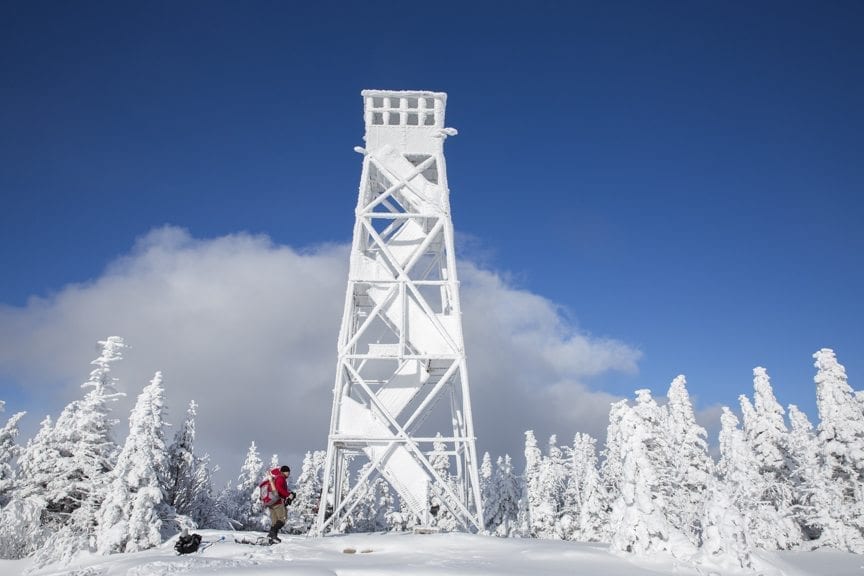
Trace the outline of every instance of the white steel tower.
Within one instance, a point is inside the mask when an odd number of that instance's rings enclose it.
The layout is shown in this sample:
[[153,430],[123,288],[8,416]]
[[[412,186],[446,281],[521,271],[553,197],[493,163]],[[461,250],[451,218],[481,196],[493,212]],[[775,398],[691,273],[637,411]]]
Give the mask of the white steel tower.
[[321,502],[315,531],[319,534],[342,531],[344,518],[353,510],[372,481],[382,476],[398,493],[403,510],[410,511],[422,525],[429,525],[438,514],[447,515],[461,530],[474,531],[483,528],[474,432],[462,329],[459,293],[443,144],[456,130],[444,127],[446,94],[441,92],[363,90],[366,147],[355,149],[364,155],[351,254],[345,306],[339,338],[335,384]]

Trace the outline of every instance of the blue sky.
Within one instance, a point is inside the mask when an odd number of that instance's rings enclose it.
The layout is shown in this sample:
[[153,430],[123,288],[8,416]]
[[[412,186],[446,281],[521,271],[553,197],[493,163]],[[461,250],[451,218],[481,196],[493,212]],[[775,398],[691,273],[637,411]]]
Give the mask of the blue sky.
[[[349,242],[361,160],[351,147],[362,144],[362,88],[448,91],[447,123],[460,131],[446,146],[453,215],[462,257],[521,293],[539,296],[560,316],[564,330],[638,351],[637,370],[614,368],[584,380],[589,389],[619,397],[645,386],[662,395],[675,375],[683,372],[700,409],[737,404],[738,393],[751,392],[753,366],[766,366],[781,404],[797,403],[816,421],[811,353],[833,347],[857,389],[864,373],[864,270],[861,265],[864,205],[864,5],[856,2],[428,2],[421,6],[388,2],[82,2],[6,2],[0,5],[0,297],[6,350],[13,350],[12,316],[38,347],[40,330],[64,293],[93,286],[167,236],[175,246],[217,240],[231,234],[261,235],[300,254]],[[0,361],[0,398],[33,410],[32,381],[56,386],[62,375],[23,369]],[[81,382],[96,339],[86,331],[82,369],[68,378]],[[151,233],[172,226],[155,242]]]

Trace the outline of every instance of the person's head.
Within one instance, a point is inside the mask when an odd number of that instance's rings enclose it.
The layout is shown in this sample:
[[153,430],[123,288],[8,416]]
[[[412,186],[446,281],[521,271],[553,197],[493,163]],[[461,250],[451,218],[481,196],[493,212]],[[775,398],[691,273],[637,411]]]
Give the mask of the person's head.
[[290,467],[286,465],[284,465],[280,467],[280,472],[281,472],[283,476],[287,478],[290,474]]

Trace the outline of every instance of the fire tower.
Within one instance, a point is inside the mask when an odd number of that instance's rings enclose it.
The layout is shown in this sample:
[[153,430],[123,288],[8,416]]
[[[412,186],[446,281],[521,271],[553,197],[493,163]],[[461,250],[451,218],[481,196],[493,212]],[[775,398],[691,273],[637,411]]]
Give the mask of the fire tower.
[[364,90],[365,148],[355,148],[364,155],[357,205],[344,312],[340,331],[334,393],[321,500],[315,531],[319,534],[341,531],[342,522],[362,498],[369,483],[382,476],[398,494],[404,510],[414,515],[422,525],[429,525],[436,514],[450,514],[460,528],[472,532],[483,528],[476,451],[463,337],[452,224],[443,143],[457,131],[444,126],[446,94],[441,92]]

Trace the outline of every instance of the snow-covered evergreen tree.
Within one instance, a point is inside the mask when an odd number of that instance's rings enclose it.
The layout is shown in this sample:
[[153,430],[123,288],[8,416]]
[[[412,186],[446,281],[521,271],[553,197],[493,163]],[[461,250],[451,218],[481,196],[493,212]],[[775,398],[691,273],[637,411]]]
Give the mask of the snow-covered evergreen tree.
[[109,376],[111,364],[122,358],[123,340],[118,337],[111,337],[99,343],[104,347],[101,356],[91,363],[97,365],[91,372],[90,379],[81,386],[91,389],[80,402],[75,402],[59,416],[54,432],[61,448],[61,457],[56,466],[58,473],[53,482],[57,486],[68,485],[71,489],[69,508],[73,509],[86,500],[87,495],[97,489],[93,484],[100,482],[113,466],[117,448],[113,438],[113,427],[118,420],[109,417],[110,404],[126,394],[116,392],[116,379]]
[[[795,532],[790,529],[790,520],[779,514],[774,505],[762,496],[768,491],[765,479],[760,472],[759,463],[743,431],[739,427],[739,420],[726,406],[721,417],[720,448],[721,457],[718,466],[718,477],[726,484],[725,488],[746,523],[748,536],[753,546],[769,550],[784,549],[788,547]],[[746,396],[741,396],[742,411],[751,418],[755,417],[755,411]]]
[[[86,503],[88,509],[87,516],[98,508],[104,489],[104,479],[113,466],[117,448],[113,438],[113,427],[117,420],[110,418],[110,405],[124,394],[116,393],[116,380],[110,376],[111,365],[122,358],[122,351],[126,346],[122,338],[113,336],[99,342],[102,347],[101,355],[90,363],[96,366],[81,388],[90,389],[83,399],[74,401],[65,407],[53,428],[40,430],[39,445],[33,448],[44,450],[44,454],[37,454],[32,450],[25,450],[20,459],[22,468],[30,470],[35,477],[26,477],[21,481],[27,485],[26,491],[40,492],[46,502],[46,513],[44,519],[50,526],[59,527],[69,523],[73,512]],[[77,519],[89,527],[92,518],[81,518]],[[37,462],[28,462],[31,457],[37,458]],[[45,487],[36,486],[44,481]]]
[[175,433],[174,440],[168,450],[164,490],[167,504],[174,507],[177,513],[190,516],[191,506],[195,496],[195,476],[196,459],[194,453],[195,433],[195,419],[197,412],[197,405],[193,400],[189,405],[183,424]]
[[213,494],[212,473],[209,467],[209,456],[200,457],[195,454],[197,403],[193,400],[189,405],[183,424],[175,434],[173,442],[168,450],[164,490],[166,497],[165,503],[174,508],[177,515],[187,517],[197,528],[224,528],[228,526],[224,518],[219,514]]
[[242,467],[235,486],[235,501],[237,505],[238,518],[246,529],[260,529],[264,528],[262,515],[264,510],[260,501],[257,488],[266,476],[267,472],[258,452],[256,445],[252,442],[247,452],[247,456]]
[[53,422],[50,416],[46,416],[40,424],[40,428],[36,436],[29,440],[19,455],[15,487],[16,495],[22,498],[36,497],[44,501],[48,499],[47,487],[53,476],[55,468],[55,461],[59,456],[59,452],[53,441]]
[[117,420],[110,417],[110,405],[125,394],[116,392],[116,379],[110,376],[111,365],[121,359],[126,345],[122,338],[113,336],[99,342],[102,347],[102,354],[92,362],[96,366],[92,371],[88,380],[81,387],[90,390],[81,401],[73,402],[60,415],[54,428],[55,441],[60,449],[60,457],[55,464],[56,473],[49,485],[49,492],[66,495],[55,502],[62,512],[71,512],[86,502],[93,512],[98,508],[107,473],[113,468],[117,447],[113,437],[113,428]]
[[[816,368],[817,406],[820,418],[818,434],[825,469],[824,473],[831,483],[830,488],[828,513],[830,520],[824,528],[831,528],[824,534],[823,539],[836,547],[858,553],[864,553],[864,479],[864,412],[861,401],[848,384],[845,369],[837,360],[833,350],[824,348],[814,354]],[[842,532],[833,528],[843,526]]]
[[167,454],[164,438],[164,391],[161,372],[156,372],[152,380],[142,391],[129,417],[129,433],[112,472],[108,493],[99,510],[97,538],[98,550],[103,554],[119,552],[133,552],[157,546],[162,542],[163,521],[170,515],[162,487],[167,465]]
[[567,472],[565,459],[561,450],[557,445],[557,435],[552,435],[548,441],[547,456],[541,458],[539,465],[539,482],[536,503],[531,516],[531,528],[533,537],[551,539],[562,539],[559,526],[559,518],[564,509],[564,495]]
[[364,480],[364,485],[361,489],[363,493],[356,499],[356,503],[350,514],[350,532],[369,532],[379,530],[375,523],[377,516],[377,480],[381,478],[375,478],[372,472],[372,462],[367,462],[357,471],[357,483],[360,483],[367,474],[372,474]]
[[189,507],[188,515],[197,526],[201,528],[227,529],[233,527],[230,519],[226,517],[220,508],[213,487],[213,474],[218,471],[218,466],[211,469],[209,453],[200,457],[196,456],[195,477],[192,490],[193,494],[193,499]]
[[524,456],[526,461],[524,472],[522,497],[520,501],[518,520],[520,535],[524,537],[537,537],[533,529],[534,523],[533,519],[541,502],[540,481],[542,454],[537,444],[533,430],[527,430],[525,434]]
[[[20,449],[16,441],[19,433],[18,427],[18,423],[27,412],[18,412],[12,416],[0,430],[0,507],[5,506],[11,498],[11,495],[15,482],[14,470],[12,466],[12,461],[18,456]],[[0,414],[3,411],[4,403],[0,400]]]
[[[395,511],[395,502],[391,494],[388,482],[382,477],[374,472],[365,480],[364,493],[359,499],[351,514],[351,531],[362,532],[383,531],[391,529],[390,519]],[[358,482],[367,475],[372,463],[367,461],[358,472]]]
[[[453,531],[459,527],[455,516],[448,507],[449,499],[437,483],[431,487],[430,507],[433,512],[432,517],[433,525],[444,531]],[[429,461],[432,467],[444,483],[452,486],[452,479],[450,469],[450,458],[447,452],[446,444],[441,440],[435,440],[433,444],[433,449],[429,457]],[[436,438],[441,438],[441,434],[437,433]]]
[[292,516],[296,516],[298,522],[292,522],[292,529],[300,533],[306,533],[317,520],[317,516],[323,484],[323,471],[326,458],[326,451],[306,452],[302,465],[301,471],[296,483],[295,499],[291,507]]
[[[24,498],[13,491],[17,484],[12,462],[20,453],[20,447],[15,443],[19,432],[18,423],[26,412],[18,412],[11,417],[0,431],[0,558],[11,559],[21,558],[33,552],[43,545],[48,533],[42,526],[41,518],[44,502],[41,498]],[[0,401],[0,413],[4,412],[4,402]]]
[[789,453],[794,463],[791,478],[794,494],[793,516],[801,528],[804,539],[804,547],[808,549],[823,547],[843,547],[845,527],[838,523],[837,519],[831,517],[831,511],[834,486],[827,474],[827,470],[823,463],[824,459],[820,447],[819,441],[807,416],[794,405],[789,405],[788,412],[791,428],[788,438]]
[[488,451],[484,452],[479,470],[479,482],[482,506],[484,513],[484,521],[486,529],[489,530],[490,522],[490,509],[497,509],[498,503],[498,494],[494,493],[495,488],[494,483],[494,469],[491,457]]
[[486,503],[496,496],[490,493],[493,488],[492,481],[494,473],[491,456],[488,451],[484,452],[479,470],[479,484],[482,504],[485,511]]
[[784,419],[784,411],[775,398],[767,371],[760,366],[753,369],[754,403],[752,407],[749,402],[742,400],[742,407],[744,418],[744,433],[755,460],[760,478],[761,493],[755,494],[762,506],[772,506],[774,511],[767,514],[764,519],[773,525],[779,517],[780,524],[762,530],[762,534],[774,533],[779,534],[777,538],[771,537],[758,540],[759,545],[771,548],[790,549],[801,543],[801,533],[797,524],[792,518],[792,507],[793,493],[790,481],[791,472],[790,468],[791,462],[787,449],[788,433]]
[[18,559],[32,554],[43,546],[50,534],[49,530],[42,524],[41,517],[44,507],[44,502],[37,497],[23,498],[16,494],[0,511],[0,558],[7,559]]
[[766,369],[761,367],[757,367],[753,369],[754,405],[754,410],[752,419],[745,413],[744,426],[745,434],[757,460],[763,470],[779,473],[788,472],[786,468],[787,462],[786,458],[785,437],[788,432],[784,420],[784,410],[775,398]]
[[739,421],[737,417],[728,407],[723,406],[721,417],[721,427],[719,438],[720,459],[717,465],[717,476],[729,485],[733,500],[737,505],[745,502],[738,493],[750,483],[750,477],[755,471],[755,460],[746,441],[743,433],[739,426]]
[[706,501],[709,496],[708,486],[713,474],[713,463],[707,452],[706,430],[697,424],[688,392],[686,388],[686,378],[681,374],[671,382],[668,395],[666,427],[668,438],[671,469],[670,476],[672,489],[669,501],[668,517],[673,524],[682,529],[696,547],[702,544],[702,522]]
[[[23,471],[22,485],[25,489],[21,495],[31,494],[45,503],[40,517],[47,529],[54,532],[47,540],[47,544],[37,551],[34,562],[37,567],[53,562],[69,563],[81,552],[95,550],[96,543],[97,514],[106,494],[109,475],[116,459],[117,447],[113,439],[113,430],[116,420],[110,417],[110,405],[125,394],[116,392],[116,379],[110,376],[111,365],[122,358],[122,352],[127,346],[122,338],[113,336],[99,342],[102,348],[101,355],[90,363],[96,366],[81,387],[89,390],[81,400],[73,401],[63,409],[53,428],[46,419],[35,444],[28,446],[19,459]],[[34,450],[45,450],[40,455]]]
[[707,561],[722,568],[734,571],[751,568],[753,563],[751,555],[752,549],[747,533],[747,524],[733,498],[728,491],[730,485],[712,477],[708,482],[702,520],[701,552]]
[[622,410],[622,417],[617,428],[617,443],[622,449],[620,492],[613,505],[609,522],[613,533],[611,544],[613,550],[637,554],[660,551],[665,551],[678,557],[689,556],[695,552],[695,548],[684,533],[670,523],[666,518],[668,488],[664,476],[668,475],[668,470],[657,470],[667,456],[658,432],[662,430],[660,417],[661,411],[654,409],[647,390],[639,390],[637,394],[637,407]]
[[623,457],[622,435],[620,431],[621,422],[630,409],[626,400],[621,400],[610,404],[609,421],[607,428],[606,444],[602,453],[601,476],[603,491],[608,499],[606,505],[607,509],[611,510],[611,505],[618,497],[620,493],[620,485],[622,473]]
[[218,499],[218,505],[223,514],[238,528],[246,530],[256,530],[264,528],[263,508],[258,497],[258,485],[265,479],[266,472],[254,440],[250,445],[236,482],[225,487],[220,493]]
[[635,390],[636,400],[632,407],[633,413],[641,419],[648,433],[646,438],[647,446],[647,454],[654,465],[655,472],[658,476],[658,485],[662,490],[665,500],[669,501],[673,490],[671,473],[672,465],[672,458],[670,440],[668,433],[668,411],[666,407],[659,406],[648,389]]
[[569,467],[564,498],[564,509],[568,520],[562,523],[562,535],[565,539],[580,541],[603,541],[609,536],[608,527],[608,512],[606,508],[606,500],[597,465],[596,440],[588,434],[578,433],[574,436],[573,446],[570,450]]
[[648,433],[646,439],[646,455],[651,461],[657,484],[655,488],[662,497],[655,500],[658,504],[662,502],[661,511],[671,525],[687,534],[681,522],[681,518],[676,516],[673,502],[675,495],[682,487],[676,484],[674,480],[673,448],[669,432],[668,415],[668,407],[658,405],[647,388],[635,391],[636,399],[632,410],[642,421]]
[[506,455],[497,459],[496,466],[490,484],[489,495],[484,501],[484,514],[487,530],[499,537],[510,537],[517,526],[517,522],[522,491],[520,480],[513,470],[511,457]]
[[380,530],[390,530],[394,528],[393,518],[396,512],[396,499],[389,483],[383,478],[378,478],[376,484],[377,502],[376,507],[377,517],[376,515],[375,525],[380,526]]

